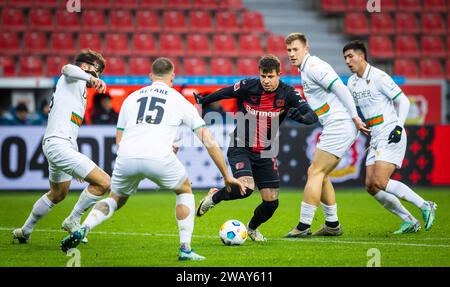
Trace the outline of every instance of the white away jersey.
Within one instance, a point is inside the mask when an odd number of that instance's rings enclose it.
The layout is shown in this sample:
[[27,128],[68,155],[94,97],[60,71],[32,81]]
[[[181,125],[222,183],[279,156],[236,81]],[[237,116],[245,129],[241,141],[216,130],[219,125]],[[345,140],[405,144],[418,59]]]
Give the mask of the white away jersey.
[[391,130],[391,124],[396,124],[398,120],[397,114],[394,107],[393,100],[402,94],[402,91],[389,75],[383,71],[368,64],[367,65],[364,73],[361,78],[354,74],[349,78],[347,85],[354,99],[355,103],[360,109],[365,119],[367,125],[372,131],[372,137],[375,137],[382,132],[385,127],[389,127]]
[[343,119],[351,119],[349,112],[347,110],[336,95],[329,90],[336,81],[341,81],[341,79],[329,64],[317,57],[307,54],[300,67],[303,90],[308,103],[318,116],[321,124],[324,125],[330,120]]
[[124,131],[117,154],[122,157],[129,158],[155,158],[164,157],[172,153],[172,145],[176,137],[178,128],[181,124],[188,127],[192,130],[205,126],[205,123],[194,106],[185,99],[180,93],[161,82],[156,82],[151,85],[143,88],[130,94],[123,103],[120,111],[117,125],[117,129]]

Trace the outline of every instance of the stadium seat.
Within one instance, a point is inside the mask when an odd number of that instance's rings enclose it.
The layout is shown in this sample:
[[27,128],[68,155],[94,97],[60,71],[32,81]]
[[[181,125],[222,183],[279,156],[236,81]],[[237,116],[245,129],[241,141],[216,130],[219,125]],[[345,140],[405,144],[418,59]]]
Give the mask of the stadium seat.
[[367,5],[368,1],[366,0],[347,0],[347,3],[346,10],[352,12],[366,12],[367,8]]
[[20,54],[21,52],[20,40],[18,34],[15,32],[5,31],[1,31],[0,34],[0,53],[3,55],[9,55]]
[[252,34],[248,34],[246,35],[240,35],[239,38],[239,48],[240,46],[239,53],[240,55],[252,57],[252,56],[257,57],[261,56],[263,54],[263,50],[261,42],[261,37],[257,35]]
[[192,33],[209,33],[213,32],[212,18],[210,12],[200,10],[196,11],[192,10],[194,11],[190,11],[189,15],[190,21],[190,26],[189,28]]
[[218,11],[216,15],[216,32],[221,33],[237,33],[241,32],[241,27],[239,23],[238,22],[237,16],[235,13],[227,11]]
[[166,0],[166,6],[169,10],[178,9],[188,10],[191,9],[191,5],[190,0]]
[[46,62],[47,64],[47,76],[53,77],[56,76],[61,75],[61,70],[64,65],[71,63],[67,57],[55,55],[49,55]]
[[441,12],[447,10],[447,7],[446,0],[424,0],[423,4],[425,12],[426,11]]
[[140,32],[160,32],[161,30],[161,26],[159,16],[156,11],[150,11],[147,10],[143,11],[137,11],[136,14],[136,26],[135,31]]
[[5,7],[2,11],[1,24],[2,30],[15,31],[22,31],[26,30],[26,25],[23,11],[21,9],[11,8],[7,8]]
[[108,57],[107,62],[107,64],[104,71],[104,75],[126,75],[126,67],[124,59],[121,57]]
[[238,55],[238,51],[236,43],[235,38],[233,35],[229,34],[215,34],[213,37],[213,54],[214,56],[225,57],[234,57]]
[[344,12],[346,9],[345,1],[343,0],[321,0],[320,2],[322,11],[329,13],[337,13]]
[[6,7],[17,8],[29,8],[33,6],[33,0],[22,0],[6,1],[4,0],[0,2],[6,3],[5,4]]
[[[123,10],[121,9],[133,10],[137,9],[139,7],[138,0],[115,0],[111,2],[113,3],[112,8],[116,10]],[[111,11],[112,13],[112,10]]]
[[440,14],[438,13],[422,13],[422,33],[425,34],[443,34],[446,32],[443,20]]
[[373,58],[382,59],[389,59],[394,57],[394,51],[392,46],[392,42],[388,36],[370,36],[369,39],[369,51],[371,51],[371,55]]
[[369,33],[369,22],[367,18],[364,13],[360,13],[356,12],[357,13],[347,13],[345,16],[344,22],[345,32],[350,35],[368,35]]
[[188,33],[186,42],[187,46],[187,55],[189,56],[206,57],[210,57],[212,54],[209,41],[209,37],[207,35],[203,34],[189,34]]
[[420,53],[417,42],[416,37],[412,35],[400,35],[395,38],[396,53],[396,57],[407,58],[418,58],[420,55]]
[[57,10],[56,13],[56,21],[55,30],[59,31],[76,32],[80,31],[81,26],[80,23],[80,19],[78,15],[78,13],[72,13],[68,12],[65,10]]
[[261,13],[253,11],[246,11],[242,13],[242,27],[243,27],[242,31],[246,33],[261,33],[265,32],[265,28],[263,15]]
[[185,17],[184,13],[180,11],[165,11],[163,14],[163,29],[165,32],[174,33],[183,33],[187,32],[187,29]]
[[105,52],[107,55],[122,56],[129,56],[131,53],[128,46],[128,38],[127,34],[121,33],[108,33],[107,35],[106,33]]
[[131,12],[127,10],[111,10],[109,16],[109,31],[116,32],[133,32],[134,30]]
[[420,33],[420,28],[416,17],[415,14],[411,13],[406,13],[398,12],[400,13],[396,13],[395,19],[396,23],[396,33],[399,34],[407,34]]
[[219,9],[222,10],[224,9],[229,10],[241,10],[245,8],[242,2],[242,0],[222,0],[217,2],[219,2]]
[[397,9],[398,11],[411,12],[420,12],[422,9],[421,4],[421,0],[397,0]]
[[42,59],[38,56],[21,56],[19,62],[20,69],[19,72],[19,76],[26,76],[43,77],[44,75]]
[[450,58],[450,37],[448,36],[447,35],[446,40],[447,38],[446,43],[447,57]]
[[179,62],[178,58],[174,57],[170,57],[170,59],[172,62],[174,66],[174,72],[178,75],[183,75],[184,73],[183,65]]
[[166,4],[165,1],[166,0],[141,0],[139,3],[139,10],[146,9],[151,9],[160,10],[164,9]]
[[401,76],[403,76],[407,78],[418,78],[419,74],[418,72],[418,68],[415,60],[411,59],[396,59],[394,62],[394,75]]
[[151,64],[150,58],[146,57],[131,57],[129,60],[129,74],[134,75],[147,75],[150,73],[151,69]]
[[[87,8],[86,9],[86,10],[97,9],[107,9],[111,7],[111,1],[109,0],[97,0],[93,1],[84,1],[82,2],[83,8]],[[85,10],[83,9],[83,13],[85,13]]]
[[143,33],[134,33],[133,36],[133,42],[134,48],[132,52],[135,56],[156,56],[158,53],[155,37],[153,34]]
[[103,48],[101,34],[97,33],[79,33],[79,50],[90,48],[91,49],[98,52],[103,52]]
[[66,5],[67,1],[53,0],[34,0],[33,3],[33,7],[40,7],[53,8],[57,8],[58,6],[66,8]]
[[395,29],[394,22],[390,14],[388,13],[372,13],[371,16],[371,27],[370,32],[372,35],[375,34],[393,34],[395,33]]
[[54,26],[52,20],[52,14],[51,10],[47,9],[31,9],[29,15],[29,26],[32,30],[45,31],[50,31],[54,29]]
[[447,54],[446,51],[443,40],[442,40],[441,36],[422,36],[421,41],[421,47],[422,57],[432,57],[445,58]]
[[46,34],[43,32],[26,32],[24,35],[24,53],[29,54],[45,54],[49,53],[48,40]]
[[383,12],[387,12],[396,11],[397,9],[396,5],[395,0],[382,0],[381,2],[380,0],[381,6],[381,11]]
[[51,50],[52,54],[63,55],[74,55],[75,51],[74,37],[72,33],[60,32],[53,32],[51,36]]
[[287,57],[287,53],[285,44],[284,39],[285,37],[282,35],[277,35],[269,34],[266,39],[267,49],[267,53],[273,54],[278,57],[281,58],[285,58]]
[[[82,29],[83,31],[92,32],[105,32],[107,29],[106,21],[104,12],[102,10],[98,10],[86,9],[87,10],[83,10],[82,17]],[[91,1],[87,2],[91,4]],[[97,1],[92,1],[95,2]]]
[[214,0],[193,0],[192,7],[193,10],[205,10],[203,9],[210,10],[214,10],[218,9],[218,3]]
[[167,56],[175,57],[176,56],[184,56],[185,52],[180,34],[161,34],[160,39],[160,53],[164,54]]
[[258,74],[258,63],[256,59],[257,58],[250,58],[247,57],[243,58],[238,58],[237,63],[237,74],[243,76],[253,76],[257,74]]
[[15,63],[14,59],[8,56],[6,56],[0,55],[0,77],[12,77],[16,75],[15,67]]
[[210,64],[211,71],[210,75],[217,76],[230,75],[234,75],[233,63],[232,63],[231,59],[227,58],[214,58],[212,59],[211,60],[211,66]]
[[447,59],[446,62],[445,67],[446,65],[446,79],[449,80],[450,80],[450,59]]
[[184,75],[193,76],[202,76],[210,74],[208,73],[207,64],[206,64],[204,59],[202,58],[184,58]]
[[444,78],[444,74],[443,69],[441,63],[438,59],[421,59],[419,63],[420,69],[420,77],[423,78],[443,79]]

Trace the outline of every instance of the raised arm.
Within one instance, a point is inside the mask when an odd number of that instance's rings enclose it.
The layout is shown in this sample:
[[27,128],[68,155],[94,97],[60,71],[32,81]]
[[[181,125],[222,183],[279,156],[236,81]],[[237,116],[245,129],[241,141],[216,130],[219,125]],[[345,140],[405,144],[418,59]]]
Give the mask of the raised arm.
[[102,80],[92,76],[84,71],[79,67],[75,65],[69,64],[66,65],[62,67],[61,73],[66,77],[72,79],[78,80],[82,80],[87,82],[99,92],[104,93],[106,90],[106,84]]
[[194,93],[194,94],[197,104],[207,104],[224,99],[228,99],[236,97],[233,86],[229,86],[221,89],[213,93],[203,96],[200,94]]

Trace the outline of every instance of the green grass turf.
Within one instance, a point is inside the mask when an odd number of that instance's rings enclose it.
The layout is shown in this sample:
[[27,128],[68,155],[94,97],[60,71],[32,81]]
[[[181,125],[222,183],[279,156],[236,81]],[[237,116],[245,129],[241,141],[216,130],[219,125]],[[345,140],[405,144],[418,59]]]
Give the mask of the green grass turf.
[[[280,206],[272,218],[259,228],[268,239],[268,243],[258,244],[248,239],[243,246],[224,246],[219,239],[218,230],[222,223],[229,219],[238,219],[245,223],[251,218],[254,209],[261,200],[257,192],[247,199],[222,203],[200,218],[196,218],[192,246],[198,253],[207,257],[205,262],[177,262],[178,230],[174,215],[175,195],[169,191],[140,192],[131,198],[125,207],[89,234],[89,243],[78,246],[81,253],[81,266],[352,266],[365,266],[370,258],[367,254],[369,248],[378,248],[381,254],[381,266],[450,266],[450,208],[450,189],[439,188],[431,189],[416,189],[423,197],[438,203],[437,218],[431,231],[421,230],[418,234],[393,235],[392,231],[397,230],[401,220],[380,206],[373,198],[360,189],[339,190],[337,196],[339,217],[345,232],[343,236],[330,238],[286,239],[282,237],[298,222],[302,191],[285,189],[280,193]],[[21,226],[41,193],[31,192],[1,192],[0,197],[0,266],[65,266],[69,258],[59,248],[60,241],[66,234],[59,229],[61,223],[76,202],[79,192],[73,192],[38,224],[29,244],[12,244],[11,229]],[[319,208],[312,226],[314,232],[323,222],[323,211]],[[408,203],[404,205],[422,222],[420,210]],[[196,202],[200,201],[206,191],[196,191]]]

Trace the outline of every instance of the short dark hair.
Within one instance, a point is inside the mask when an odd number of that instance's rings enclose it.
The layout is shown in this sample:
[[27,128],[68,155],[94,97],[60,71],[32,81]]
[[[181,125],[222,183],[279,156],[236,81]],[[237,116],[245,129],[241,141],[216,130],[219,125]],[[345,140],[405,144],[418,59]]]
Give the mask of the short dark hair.
[[86,50],[82,50],[76,57],[75,60],[75,64],[79,66],[82,64],[80,63],[86,63],[92,65],[96,67],[98,73],[101,74],[103,71],[106,65],[106,61],[103,56],[99,53],[90,49],[84,49]]
[[308,42],[307,38],[304,34],[297,32],[296,32],[289,34],[285,39],[285,44],[288,45],[289,45],[296,40],[299,40],[303,45],[307,46]]
[[20,102],[16,107],[16,111],[19,112],[28,112],[28,108],[26,104],[22,102]]
[[367,50],[365,45],[362,41],[358,40],[353,40],[344,46],[343,51],[343,55],[347,50],[351,50],[351,49],[360,51],[364,53],[364,57],[367,62]]
[[277,74],[280,73],[281,68],[279,67],[281,66],[280,61],[276,56],[269,54],[261,57],[259,61],[259,70],[263,72],[264,73],[269,73],[275,70]]
[[160,77],[165,76],[172,73],[174,69],[174,65],[170,59],[163,57],[159,57],[161,58],[158,58],[153,62],[151,70],[152,74]]

